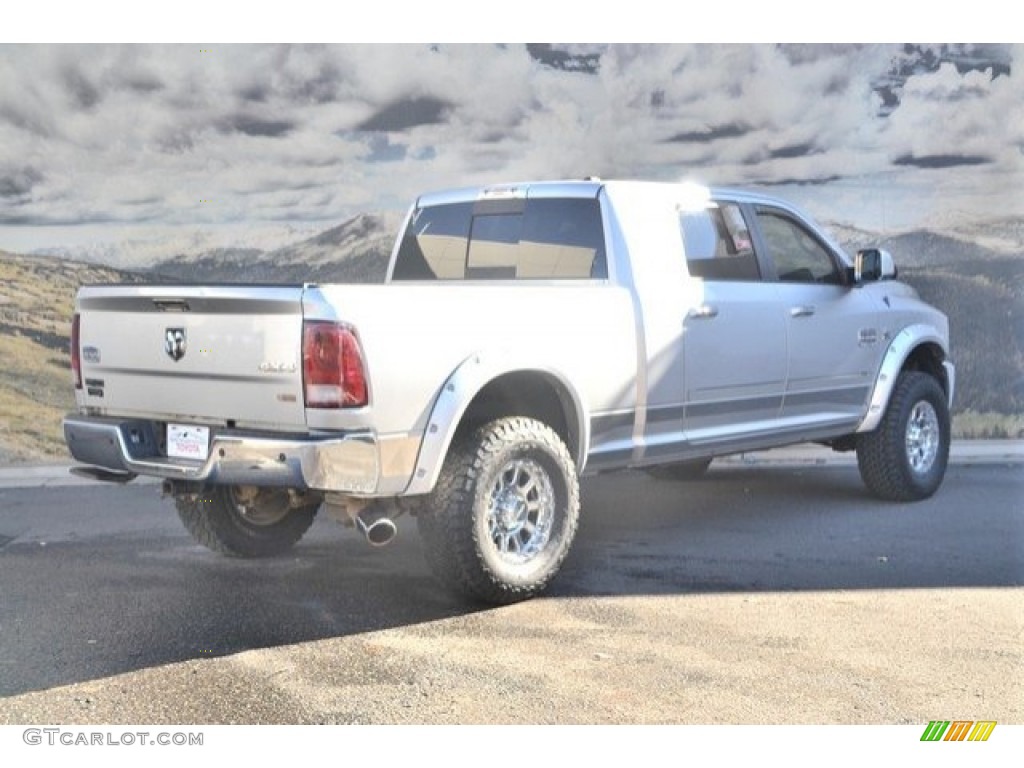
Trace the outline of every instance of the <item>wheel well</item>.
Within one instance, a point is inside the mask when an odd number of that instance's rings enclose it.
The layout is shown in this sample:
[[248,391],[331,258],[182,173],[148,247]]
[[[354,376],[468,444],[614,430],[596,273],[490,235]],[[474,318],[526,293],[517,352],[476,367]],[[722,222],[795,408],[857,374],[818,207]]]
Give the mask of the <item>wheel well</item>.
[[949,392],[949,383],[943,362],[945,358],[944,351],[935,343],[925,343],[915,348],[905,361],[902,370],[923,372],[932,376],[937,380],[948,398]]
[[480,390],[469,404],[458,427],[459,433],[471,430],[494,419],[512,416],[532,418],[545,423],[555,431],[565,443],[574,459],[579,457],[580,431],[572,398],[561,383],[549,375],[538,371],[523,371],[503,375],[491,381]]

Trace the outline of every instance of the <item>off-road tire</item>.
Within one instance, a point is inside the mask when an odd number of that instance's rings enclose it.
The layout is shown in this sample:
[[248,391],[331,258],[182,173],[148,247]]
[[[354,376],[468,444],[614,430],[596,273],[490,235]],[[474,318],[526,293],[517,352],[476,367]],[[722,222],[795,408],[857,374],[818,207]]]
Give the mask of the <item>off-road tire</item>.
[[699,480],[705,476],[712,462],[711,458],[697,459],[663,465],[653,466],[646,469],[648,475],[659,480],[676,481],[685,482]]
[[947,465],[950,442],[950,420],[946,395],[935,377],[921,372],[905,371],[898,377],[885,414],[876,430],[860,436],[857,446],[858,465],[862,479],[873,493],[884,500],[905,502],[923,500],[933,495],[942,483]]
[[[199,493],[175,497],[175,502],[178,514],[186,528],[199,543],[218,553],[245,558],[268,557],[285,553],[297,543],[311,526],[319,507],[319,501],[261,519],[259,515],[247,515],[238,500],[237,490],[232,486],[216,486]],[[264,492],[287,494],[285,489]],[[279,504],[284,504],[284,500],[276,499]]]
[[416,517],[427,561],[439,581],[455,593],[470,600],[493,604],[508,604],[528,599],[543,591],[560,568],[571,547],[579,522],[579,486],[575,465],[560,437],[545,424],[528,418],[514,417],[495,420],[456,440],[448,454],[434,490]]

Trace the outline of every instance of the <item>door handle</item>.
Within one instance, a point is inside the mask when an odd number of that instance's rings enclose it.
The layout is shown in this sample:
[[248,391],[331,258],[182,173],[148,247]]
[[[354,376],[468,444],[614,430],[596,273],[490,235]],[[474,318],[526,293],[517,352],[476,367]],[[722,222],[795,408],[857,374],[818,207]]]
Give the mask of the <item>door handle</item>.
[[698,319],[710,319],[718,316],[718,309],[713,306],[705,304],[695,308],[690,309],[687,314],[687,318]]
[[790,308],[790,314],[792,318],[806,317],[814,315],[817,308],[808,304],[803,306],[798,306]]

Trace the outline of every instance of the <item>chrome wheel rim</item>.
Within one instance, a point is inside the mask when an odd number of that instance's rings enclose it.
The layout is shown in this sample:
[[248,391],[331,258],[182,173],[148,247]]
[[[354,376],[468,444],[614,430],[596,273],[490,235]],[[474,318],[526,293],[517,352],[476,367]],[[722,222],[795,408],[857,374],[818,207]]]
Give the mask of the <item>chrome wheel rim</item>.
[[915,473],[922,474],[927,473],[933,466],[939,451],[941,436],[938,416],[935,409],[930,402],[920,401],[913,406],[907,426],[905,440],[906,455],[911,468]]
[[550,539],[555,513],[555,495],[550,476],[538,462],[527,459],[509,461],[498,475],[488,494],[486,520],[489,539],[502,559],[514,565],[530,562],[542,552]]

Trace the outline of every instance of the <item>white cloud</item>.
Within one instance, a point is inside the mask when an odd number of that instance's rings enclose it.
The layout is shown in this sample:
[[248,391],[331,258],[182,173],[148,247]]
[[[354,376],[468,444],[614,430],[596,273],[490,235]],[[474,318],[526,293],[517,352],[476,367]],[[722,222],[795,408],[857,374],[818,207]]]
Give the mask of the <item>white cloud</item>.
[[[151,227],[153,233],[244,225],[270,233],[287,224],[333,223],[363,210],[401,207],[424,189],[518,179],[591,175],[674,179],[691,175],[726,184],[836,179],[840,191],[883,173],[890,193],[904,180],[919,195],[918,178],[945,179],[955,173],[979,207],[993,187],[1018,185],[1024,124],[1019,45],[994,51],[1009,62],[1011,75],[931,66],[898,78],[900,104],[884,117],[878,83],[912,55],[895,46],[640,45],[570,46],[565,51],[585,68],[601,53],[596,73],[542,65],[522,45],[120,46],[0,46],[0,248],[30,240],[26,228],[53,238],[46,224],[107,224],[111,240],[126,228]],[[893,165],[895,160],[932,157],[952,165],[952,172]],[[397,128],[380,134],[360,130],[361,125]],[[960,168],[964,156],[980,164]]]
[[[888,122],[886,134],[887,145],[895,155],[907,154],[917,157],[948,155],[966,155],[989,158],[995,161],[1007,161],[1019,156],[1024,144],[1024,90],[1021,86],[1021,80],[1006,76],[993,78],[986,72],[973,71],[961,74],[952,63],[945,63],[936,72],[914,75],[907,80],[901,105]],[[1016,47],[1017,61],[1024,47]]]

